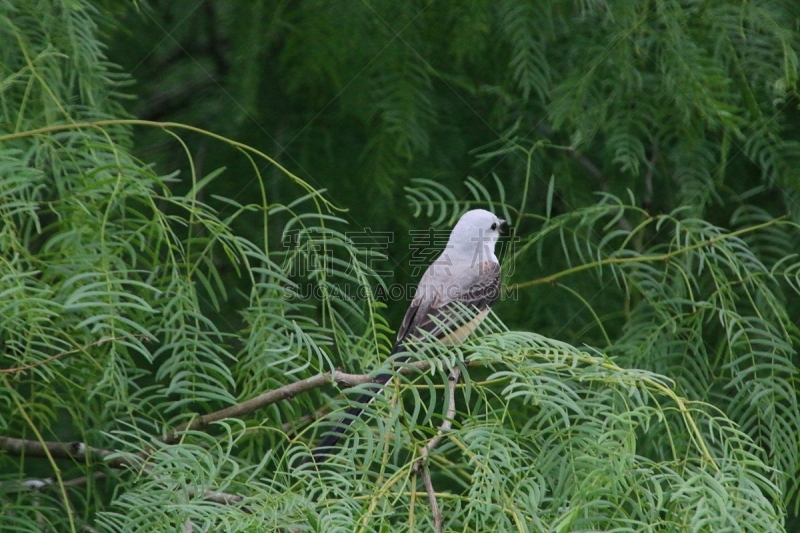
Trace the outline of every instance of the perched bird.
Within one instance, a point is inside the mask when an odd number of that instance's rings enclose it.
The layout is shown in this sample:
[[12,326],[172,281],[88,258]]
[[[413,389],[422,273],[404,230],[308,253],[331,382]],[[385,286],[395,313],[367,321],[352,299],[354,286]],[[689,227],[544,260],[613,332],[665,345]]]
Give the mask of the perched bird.
[[[460,344],[475,330],[488,314],[491,307],[499,297],[501,268],[495,253],[495,246],[507,223],[488,211],[476,208],[462,215],[450,234],[446,247],[435,261],[429,266],[417,286],[414,297],[399,329],[391,355],[409,353],[397,357],[397,362],[406,362],[409,358],[415,341],[435,338],[447,345]],[[362,395],[356,400],[356,406],[349,409],[339,422],[322,440],[313,453],[314,461],[323,461],[333,453],[333,448],[353,421],[363,413],[364,409],[384,386],[390,382],[392,374],[378,374],[369,388],[370,392]]]

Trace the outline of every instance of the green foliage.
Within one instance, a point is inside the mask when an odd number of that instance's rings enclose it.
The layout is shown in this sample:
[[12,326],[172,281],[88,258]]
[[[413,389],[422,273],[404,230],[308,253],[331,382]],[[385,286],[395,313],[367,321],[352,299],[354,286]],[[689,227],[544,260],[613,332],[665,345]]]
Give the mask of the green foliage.
[[[800,281],[797,96],[800,5],[791,0],[631,1],[367,2],[136,3],[129,9],[112,2],[0,0],[0,529],[14,531],[349,531],[432,530],[432,511],[417,460],[443,425],[452,424],[424,462],[448,531],[787,531],[796,526],[800,465],[797,352]],[[416,356],[432,369],[401,372],[386,359],[407,300],[391,290],[414,281],[411,229],[449,229],[464,210],[483,206],[514,222],[516,234],[502,244],[505,296],[476,336],[456,349],[423,343]],[[253,412],[170,434],[203,415],[337,368],[347,372],[396,372],[398,378],[371,404],[328,464],[303,463],[314,444],[364,388],[316,387]],[[106,451],[64,457],[51,443],[75,441]],[[6,436],[42,444],[47,451],[12,451]],[[396,233],[387,248],[361,242],[386,228]],[[448,386],[448,368],[463,372],[458,386]],[[105,58],[105,46],[137,85]]]

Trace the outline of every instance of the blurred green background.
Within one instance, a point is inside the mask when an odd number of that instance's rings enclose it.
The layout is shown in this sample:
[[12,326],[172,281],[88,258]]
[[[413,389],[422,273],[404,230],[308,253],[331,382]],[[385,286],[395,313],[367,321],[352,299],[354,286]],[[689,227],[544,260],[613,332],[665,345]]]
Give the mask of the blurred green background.
[[[774,215],[798,213],[798,109],[796,97],[798,5],[794,2],[632,2],[622,1],[314,2],[220,2],[195,0],[139,3],[138,9],[121,10],[109,26],[109,57],[136,81],[126,90],[137,97],[126,105],[134,116],[148,120],[186,122],[259,148],[346,208],[352,230],[392,231],[397,235],[384,269],[393,271],[399,283],[410,283],[408,230],[429,227],[430,220],[416,218],[404,191],[418,179],[434,180],[462,199],[473,198],[464,180],[472,176],[497,200],[499,181],[510,206],[544,216],[549,180],[554,180],[553,215],[594,204],[600,191],[620,196],[656,215],[684,207],[687,213],[727,227],[732,213],[746,201]],[[539,286],[501,315],[511,325],[580,343],[603,344],[585,325],[592,319],[579,301],[560,298],[558,307],[550,305],[559,290]],[[258,194],[250,163],[232,150],[199,135],[187,138],[200,174],[225,166],[224,177],[215,181],[211,192],[241,200]],[[136,132],[136,152],[146,161],[157,161],[164,172],[188,166],[181,146],[151,127]],[[558,271],[565,263],[557,251],[537,264],[515,264],[513,282]],[[298,192],[276,169],[265,166],[269,202],[290,202]],[[502,139],[514,139],[526,149],[535,145],[525,206],[521,206],[528,160],[521,149],[486,158],[478,157],[502,146]],[[534,233],[541,223],[527,218],[516,229],[518,236]],[[602,316],[608,295],[587,294]],[[392,324],[398,323],[404,310],[402,305],[387,308]]]
[[[374,263],[387,284],[415,284],[413,231],[448,230],[459,212],[469,207],[489,208],[513,222],[515,235],[505,242],[505,282],[514,295],[497,304],[496,313],[510,329],[531,332],[606,354],[622,367],[661,372],[676,381],[676,393],[720,409],[755,443],[782,500],[773,504],[788,515],[787,531],[797,530],[800,409],[797,402],[800,187],[800,101],[799,97],[800,3],[795,0],[678,0],[252,1],[178,0],[16,3],[2,0],[0,134],[14,137],[7,145],[29,154],[47,142],[14,134],[59,123],[113,117],[191,125],[254,147],[346,209],[342,231],[392,233],[386,258]],[[263,175],[268,205],[289,204],[306,192],[275,165],[247,160],[237,148],[195,131],[181,131],[181,142],[160,128],[133,126],[131,139],[124,128],[113,129],[114,140],[162,176],[178,172],[165,186],[175,198],[191,190],[191,178],[225,170],[198,193],[196,200],[214,207],[222,220],[235,209],[222,198],[258,205],[262,194],[257,174]],[[249,319],[270,317],[246,309],[254,298],[250,281],[215,249],[214,263],[228,295],[217,304],[191,272],[184,281],[196,290],[203,316],[231,337],[201,340],[211,347],[228,345],[238,364],[213,352],[214,363],[236,375],[213,383],[231,397],[201,405],[210,410],[284,382],[279,363],[260,374],[251,367],[273,362]],[[42,242],[82,222],[57,218],[73,193],[58,180],[71,179],[94,194],[93,172],[58,175],[44,157],[30,159],[43,185],[31,196],[46,230],[20,223],[20,241],[34,256],[47,248]],[[171,402],[166,357],[145,361],[136,354],[125,361],[131,377],[119,394],[152,386],[156,414]],[[348,370],[371,370],[379,354],[360,340],[363,312],[347,338],[367,356],[325,345],[326,355]],[[295,421],[337,395],[333,389],[269,411],[275,424]],[[62,439],[108,436],[82,426],[79,406],[47,428]],[[75,116],[61,115],[35,80],[27,50],[58,83],[57,98]],[[262,213],[253,210],[235,218],[232,231],[254,243],[264,243]],[[51,279],[37,280],[68,302],[76,286],[55,267]],[[669,447],[651,434],[641,436],[636,453],[658,457]],[[380,312],[394,331],[406,309],[406,301],[389,301]],[[271,217],[268,241],[280,244],[287,213]],[[76,345],[92,332],[58,323],[54,328]],[[169,416],[188,417],[201,410],[186,394]],[[2,185],[11,190],[21,174],[5,159]],[[32,378],[20,377],[31,396],[55,394]],[[264,438],[241,461],[260,458],[272,443]],[[98,375],[117,371],[104,351],[98,358]],[[21,463],[10,463],[9,476],[40,475]],[[73,384],[77,396],[101,382],[92,376]],[[592,210],[619,201],[627,206],[616,219],[611,211]],[[103,191],[85,204],[105,208]],[[115,415],[92,414],[117,429]],[[93,53],[97,37],[109,63]],[[30,261],[46,271],[48,255]],[[186,239],[209,237],[190,227]],[[142,272],[115,271],[124,281]],[[295,444],[272,436],[286,450]],[[302,310],[319,319],[319,308]],[[725,237],[738,230],[742,240]]]

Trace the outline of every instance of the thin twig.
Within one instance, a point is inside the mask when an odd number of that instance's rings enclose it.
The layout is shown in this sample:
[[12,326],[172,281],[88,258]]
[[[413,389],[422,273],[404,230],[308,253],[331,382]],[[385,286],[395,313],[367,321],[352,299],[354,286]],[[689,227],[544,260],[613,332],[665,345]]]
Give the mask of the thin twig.
[[440,509],[439,509],[434,487],[430,478],[429,472],[426,466],[422,465],[419,471],[429,499],[434,522],[434,531],[437,533],[441,533],[443,526],[443,518]]
[[[45,478],[33,478],[21,481],[13,485],[10,483],[4,483],[2,486],[4,492],[25,491],[42,491],[55,484],[57,480],[53,477]],[[95,472],[88,476],[83,476],[64,481],[63,485],[66,487],[80,487],[86,485],[90,479],[98,480],[106,478],[106,472]]]
[[72,350],[62,352],[43,360],[20,367],[0,369],[0,374],[7,373],[17,373],[26,371],[53,361],[65,356],[81,352],[87,349],[87,348],[113,341],[136,337],[143,338],[147,338],[143,335],[126,335],[123,336],[103,338]]
[[651,207],[653,194],[653,177],[659,154],[659,149],[657,141],[651,148],[651,156],[645,178],[645,192],[642,201],[642,207],[647,211],[649,211]]
[[[508,292],[541,284],[552,284],[562,277],[586,270],[603,266],[607,264],[617,264],[655,262],[662,262],[685,253],[701,248],[713,246],[715,243],[759,230],[772,225],[785,222],[787,214],[760,224],[743,228],[739,230],[727,233],[675,250],[666,253],[620,257],[609,257],[563,270],[554,274],[536,279],[507,286]],[[653,220],[658,220],[658,217],[653,217]]]
[[[566,153],[575,161],[583,167],[591,176],[597,180],[601,191],[606,192],[610,192],[610,186],[608,180],[599,167],[592,162],[587,156],[572,146],[568,146],[563,148]],[[618,219],[618,224],[621,229],[627,232],[631,231],[633,227],[627,217],[623,216]],[[549,125],[545,124],[538,128],[540,133],[549,139],[553,137],[555,133]]]
[[435,492],[426,463],[426,459],[441,440],[445,432],[451,429],[456,410],[455,401],[455,394],[456,386],[461,374],[461,369],[457,366],[450,371],[448,378],[449,402],[447,411],[444,419],[435,437],[430,440],[426,445],[420,448],[420,457],[414,464],[414,471],[418,473],[421,477],[429,499],[434,522],[434,531],[437,533],[441,532],[443,527],[443,518],[438,503]]
[[[587,157],[575,148],[571,146],[568,146],[563,149],[569,156],[585,168],[586,171],[600,183],[601,190],[605,191],[609,190],[608,182],[600,169]],[[543,124],[538,129],[540,134],[551,140],[555,133],[549,125]]]
[[[204,500],[226,505],[231,505],[237,503],[239,503],[244,500],[243,496],[237,494],[227,493],[219,491],[205,490],[204,493]],[[189,494],[192,498],[194,494],[191,490]]]
[[[66,443],[47,441],[42,442],[33,440],[19,439],[7,437],[0,437],[0,450],[11,455],[35,457],[47,457],[45,450],[49,451],[52,457],[60,459],[72,459],[81,462],[93,459],[98,459],[111,468],[123,468],[128,466],[141,467],[144,457],[140,454],[121,453],[88,446],[81,442]],[[203,495],[205,500],[227,505],[243,502],[244,497],[240,495],[211,490],[204,490]],[[38,478],[21,481],[16,486],[17,491],[42,491],[53,485],[57,481],[53,478]],[[87,484],[90,479],[98,480],[106,477],[105,472],[95,472],[91,474],[64,481],[64,486],[78,487]],[[188,494],[192,498],[195,493],[191,489]],[[145,473],[149,472],[150,468],[142,468]],[[4,490],[9,490],[9,486],[4,486]]]
[[107,476],[106,472],[102,472],[98,471],[86,476],[83,476],[64,481],[65,486],[75,487],[79,487],[88,484],[89,480],[98,481],[105,479]]
[[92,447],[80,442],[74,442],[64,443],[60,442],[31,440],[8,437],[0,437],[0,450],[10,455],[21,456],[47,457],[49,455],[56,459],[74,459],[80,462],[94,459],[102,462],[112,468],[122,468],[128,466],[139,466],[142,461],[142,457],[136,454],[124,453]]
[[415,464],[419,467],[441,440],[445,432],[451,429],[453,420],[455,416],[455,394],[456,386],[461,374],[461,367],[456,367],[450,370],[448,377],[449,399],[449,403],[445,418],[440,427],[435,437],[430,440],[427,444],[420,449],[420,457]]

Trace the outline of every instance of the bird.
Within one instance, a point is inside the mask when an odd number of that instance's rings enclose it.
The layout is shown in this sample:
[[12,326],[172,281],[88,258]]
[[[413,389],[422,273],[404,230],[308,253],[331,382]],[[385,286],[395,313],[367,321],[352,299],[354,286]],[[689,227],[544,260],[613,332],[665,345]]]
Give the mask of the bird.
[[[501,268],[495,253],[495,246],[502,233],[508,229],[508,223],[488,210],[474,209],[464,213],[453,228],[444,249],[427,269],[419,281],[413,298],[401,324],[390,356],[395,356],[398,363],[409,361],[415,343],[435,338],[444,345],[458,345],[465,341],[486,317],[500,294]],[[321,441],[312,453],[313,462],[322,462],[335,453],[334,447],[355,419],[363,413],[365,408],[392,379],[392,373],[383,373],[376,376],[366,392],[356,399],[355,403]]]

